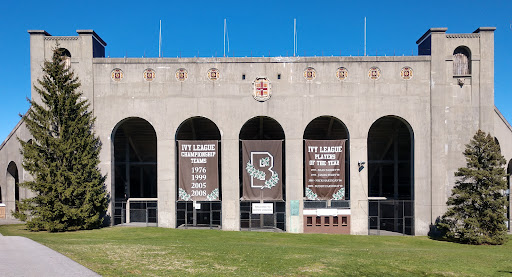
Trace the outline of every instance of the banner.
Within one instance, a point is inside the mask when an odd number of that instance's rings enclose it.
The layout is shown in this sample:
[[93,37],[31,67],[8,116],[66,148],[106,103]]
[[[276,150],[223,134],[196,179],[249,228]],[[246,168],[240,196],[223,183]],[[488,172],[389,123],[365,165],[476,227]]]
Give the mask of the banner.
[[184,141],[178,141],[179,169],[179,182],[178,201],[212,201],[219,200],[219,186],[218,163],[218,141],[214,140],[210,141]]
[[345,144],[346,140],[305,140],[305,151],[306,167],[305,171],[306,189],[305,187],[307,200],[345,200]]
[[243,195],[242,200],[282,200],[282,140],[242,140],[243,184]]

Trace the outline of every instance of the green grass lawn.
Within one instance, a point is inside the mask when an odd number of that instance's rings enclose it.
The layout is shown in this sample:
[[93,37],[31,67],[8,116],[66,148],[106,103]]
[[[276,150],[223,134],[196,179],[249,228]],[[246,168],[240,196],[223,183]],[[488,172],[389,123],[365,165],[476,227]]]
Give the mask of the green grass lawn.
[[384,276],[395,275],[400,276],[423,275],[467,276],[512,275],[512,241],[502,246],[474,246],[431,240],[425,237],[392,237],[281,233],[233,232],[210,230],[183,230],[159,228],[140,228],[118,227],[97,230],[62,233],[32,232],[24,230],[24,225],[0,225],[0,233],[7,236],[24,236],[43,244],[67,256],[104,276],[115,276],[224,275],[275,275],[308,276],[315,275]]

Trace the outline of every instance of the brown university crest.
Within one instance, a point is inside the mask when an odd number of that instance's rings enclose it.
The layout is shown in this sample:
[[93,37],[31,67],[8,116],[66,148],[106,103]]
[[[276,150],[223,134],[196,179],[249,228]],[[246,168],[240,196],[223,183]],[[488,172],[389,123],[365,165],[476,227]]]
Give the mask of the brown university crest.
[[255,100],[262,102],[267,101],[271,96],[271,88],[269,80],[267,78],[263,77],[264,78],[256,78],[256,79],[253,84],[253,96]]

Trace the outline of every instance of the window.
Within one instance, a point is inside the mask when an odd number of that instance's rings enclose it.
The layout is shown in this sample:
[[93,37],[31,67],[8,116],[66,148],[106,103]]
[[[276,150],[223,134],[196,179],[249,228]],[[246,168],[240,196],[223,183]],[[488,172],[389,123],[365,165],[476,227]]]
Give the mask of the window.
[[471,58],[470,53],[468,48],[461,46],[457,48],[456,48],[453,54],[453,75],[457,76],[461,76],[470,75],[471,73]]

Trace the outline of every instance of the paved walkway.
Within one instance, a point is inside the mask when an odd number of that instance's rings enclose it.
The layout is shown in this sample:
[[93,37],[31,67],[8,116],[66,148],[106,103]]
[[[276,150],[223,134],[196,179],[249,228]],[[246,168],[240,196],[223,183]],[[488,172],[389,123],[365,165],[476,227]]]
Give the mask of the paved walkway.
[[53,276],[101,276],[63,255],[49,248],[24,237],[12,236],[0,236],[0,276]]

